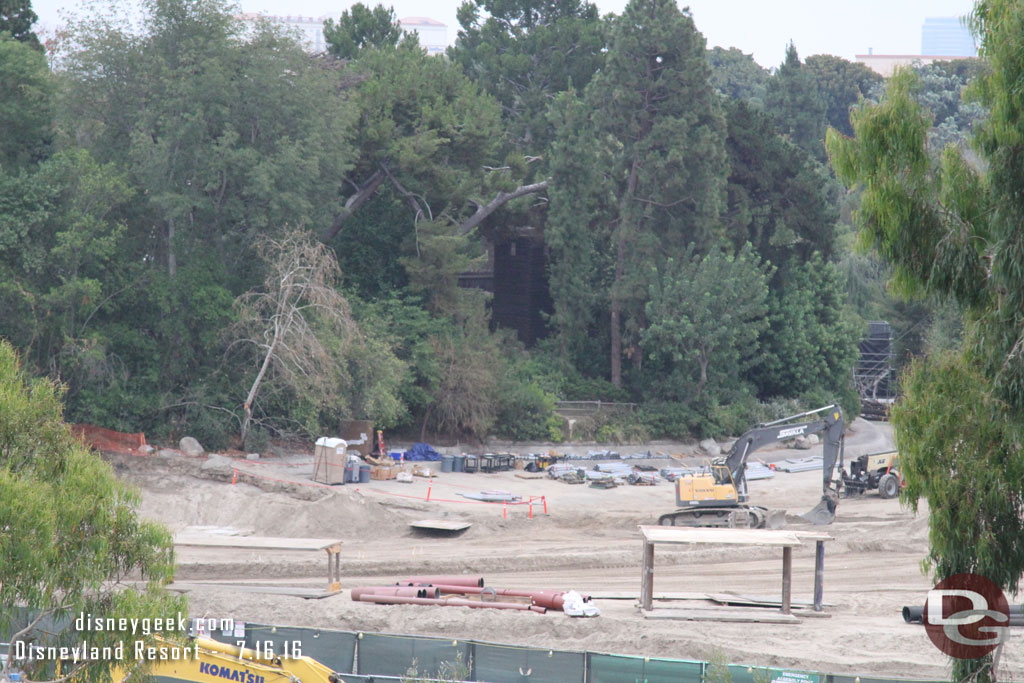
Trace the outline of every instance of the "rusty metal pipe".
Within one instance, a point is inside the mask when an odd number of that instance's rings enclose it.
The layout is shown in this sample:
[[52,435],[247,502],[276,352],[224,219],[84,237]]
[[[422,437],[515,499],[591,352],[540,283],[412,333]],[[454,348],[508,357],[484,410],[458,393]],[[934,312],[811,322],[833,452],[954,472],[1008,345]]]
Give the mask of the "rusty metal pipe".
[[458,575],[438,576],[413,576],[402,579],[399,583],[403,585],[414,585],[423,584],[467,586],[484,587],[484,577],[470,577]]
[[388,586],[365,586],[351,589],[351,599],[354,601],[359,601],[361,595],[366,595],[371,594],[418,598],[440,598],[440,591],[434,587],[410,587]]
[[[464,586],[435,584],[434,587],[439,589],[442,594],[479,594],[491,591],[497,596],[520,597],[527,597],[532,599],[535,605],[542,606],[548,609],[562,610],[564,602],[564,591],[508,589],[487,587],[483,588],[472,586]],[[590,601],[590,595],[583,595],[584,602]]]

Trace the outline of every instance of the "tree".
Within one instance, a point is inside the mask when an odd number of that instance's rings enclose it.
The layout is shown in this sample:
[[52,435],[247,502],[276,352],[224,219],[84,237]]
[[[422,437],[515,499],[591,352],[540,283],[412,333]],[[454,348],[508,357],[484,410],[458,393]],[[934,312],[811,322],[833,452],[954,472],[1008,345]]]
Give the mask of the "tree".
[[258,350],[258,367],[243,404],[243,416],[240,422],[240,438],[244,446],[252,423],[257,398],[264,383],[275,384],[278,391],[286,388],[291,399],[314,405],[313,428],[319,425],[319,411],[327,407],[334,414],[357,414],[393,424],[399,411],[394,395],[401,372],[401,363],[387,364],[385,373],[364,372],[354,379],[351,374],[353,357],[359,355],[361,364],[376,363],[378,368],[394,359],[386,345],[374,344],[369,353],[359,354],[368,342],[352,318],[348,302],[336,288],[340,273],[332,253],[324,244],[312,241],[300,231],[291,230],[279,238],[266,237],[258,247],[268,267],[263,288],[245,293],[237,299],[238,321],[231,333],[234,342],[255,346]]
[[808,153],[776,134],[770,117],[745,102],[726,103],[728,131],[727,146],[729,165],[727,209],[723,216],[731,240],[736,250],[749,241],[763,258],[778,266],[790,261],[802,264],[818,251],[827,261],[833,257],[837,240],[835,198],[837,186]]
[[[905,398],[892,412],[906,483],[905,499],[914,505],[923,497],[929,501],[929,563],[938,579],[966,571],[984,575],[1009,592],[1016,592],[1024,569],[1024,540],[1019,533],[1024,515],[1024,483],[1019,446],[1024,429],[1024,356],[1020,352],[1020,332],[1024,323],[1024,236],[1019,227],[1024,219],[1024,200],[1019,191],[1019,179],[1024,171],[1024,130],[1019,83],[1024,74],[1024,15],[1018,3],[1001,0],[983,0],[976,5],[971,21],[990,69],[977,83],[977,94],[991,114],[977,129],[974,142],[985,163],[981,172],[967,162],[956,147],[948,146],[936,162],[926,148],[931,118],[914,99],[917,77],[908,69],[895,74],[879,106],[863,106],[853,115],[854,140],[829,132],[829,149],[835,168],[846,183],[865,186],[860,215],[863,243],[876,248],[894,267],[893,285],[904,294],[934,294],[955,302],[965,313],[964,341],[957,350],[919,358],[903,376]],[[990,658],[953,661],[953,679],[994,680]]]
[[[502,0],[467,0],[459,7],[458,18],[461,26],[456,43],[448,51],[449,57],[464,68],[465,73],[498,101],[513,145],[520,153],[543,154],[553,137],[553,130],[545,116],[552,97],[571,88],[582,91],[603,63],[605,42],[603,27],[596,5],[582,0],[528,0],[524,2],[506,2]],[[487,14],[481,21],[481,11]]]
[[715,88],[726,98],[745,101],[758,108],[763,108],[766,94],[766,85],[769,79],[769,72],[754,61],[753,57],[734,47],[727,49],[717,46],[707,51],[707,58],[711,68],[711,81]]
[[[117,480],[110,466],[96,454],[87,450],[63,422],[59,386],[45,379],[29,379],[10,344],[0,340],[0,486],[0,633],[8,633],[11,644],[21,641],[45,645],[69,645],[82,639],[72,629],[57,633],[47,627],[69,614],[89,613],[107,618],[137,618],[187,613],[183,598],[173,598],[161,588],[173,578],[172,539],[166,527],[139,519],[137,511],[138,493]],[[90,645],[102,647],[125,641],[126,662],[87,660],[70,664],[60,674],[101,681],[112,665],[136,662],[132,640],[144,639],[124,630],[90,632]],[[22,663],[6,657],[0,664],[0,676],[4,677],[14,665],[25,666],[28,679],[39,681],[56,676],[45,658]],[[130,586],[139,578],[147,585],[143,591]]]
[[549,112],[556,131],[556,139],[551,149],[552,188],[549,192],[550,206],[545,231],[545,244],[549,251],[548,281],[554,309],[548,325],[557,334],[559,355],[589,376],[606,376],[610,368],[605,343],[608,337],[609,292],[614,271],[614,253],[609,215],[614,214],[615,206],[607,175],[613,161],[607,145],[602,144],[590,118],[590,109],[572,92],[559,95]]
[[663,399],[687,402],[701,397],[706,388],[718,392],[741,385],[743,375],[759,358],[759,337],[767,327],[767,282],[772,268],[761,264],[750,244],[734,255],[715,250],[703,256],[690,247],[679,261],[670,258],[659,271],[652,285],[646,313],[649,324],[643,335],[643,345],[652,361],[662,360],[665,380],[660,382]]
[[[41,159],[50,142],[53,115],[52,100],[55,90],[54,84],[43,54],[3,32],[0,21],[0,90],[4,95],[0,100],[0,169],[12,171]],[[0,12],[3,6],[0,0]]]
[[878,87],[883,81],[882,77],[863,64],[851,62],[833,55],[815,55],[805,59],[804,68],[811,76],[825,104],[825,119],[828,125],[836,129],[845,135],[853,135],[849,120],[849,109],[862,99],[870,96],[874,88]]
[[795,47],[791,42],[787,47],[785,60],[767,84],[766,109],[775,121],[777,130],[785,137],[816,159],[823,161],[825,157],[823,144],[826,128],[826,117],[827,105],[811,72],[801,63]]
[[110,426],[127,423],[134,429],[172,431],[180,425],[211,445],[221,443],[235,428],[217,408],[229,405],[234,388],[243,380],[242,366],[224,365],[220,332],[232,324],[232,300],[264,279],[254,246],[260,237],[286,224],[314,227],[329,223],[338,204],[338,184],[351,165],[354,108],[346,101],[345,82],[331,60],[310,58],[299,42],[268,22],[244,26],[221,0],[148,0],[138,33],[113,20],[91,19],[72,26],[72,44],[78,47],[66,59],[66,97],[61,97],[59,123],[100,165],[112,164],[131,181],[131,198],[112,215],[126,227],[118,244],[120,265],[111,272],[132,273],[147,284],[125,288],[91,320],[106,324],[111,333],[99,359],[118,370],[118,382],[110,387],[93,382],[90,406]]
[[606,172],[616,211],[608,217],[614,227],[612,240],[616,262],[609,296],[611,382],[621,387],[623,354],[632,356],[635,367],[643,363],[639,342],[644,323],[644,305],[649,289],[650,263],[681,253],[693,242],[704,252],[723,238],[719,216],[722,206],[726,166],[724,146],[725,123],[710,83],[703,36],[698,32],[689,13],[681,12],[672,0],[632,0],[612,26],[612,43],[605,66],[586,89],[585,99],[594,112],[594,129],[610,150],[611,165]]
[[13,39],[25,43],[41,53],[43,49],[37,35],[32,30],[32,26],[39,19],[32,8],[30,0],[0,0],[0,34],[9,33]]
[[138,285],[143,272],[141,266],[122,261],[127,226],[117,216],[133,194],[126,178],[110,165],[100,166],[83,149],[59,152],[31,172],[0,176],[0,304],[5,312],[5,334],[35,371],[63,381],[68,415],[85,422],[97,416],[97,391],[123,391],[118,364],[111,352],[114,334],[110,320],[122,312],[125,292]]
[[342,59],[355,59],[364,48],[394,48],[404,37],[416,44],[415,36],[405,33],[395,15],[393,8],[387,8],[379,4],[372,9],[357,1],[350,9],[343,12],[336,24],[331,18],[325,22],[323,31],[329,54]]

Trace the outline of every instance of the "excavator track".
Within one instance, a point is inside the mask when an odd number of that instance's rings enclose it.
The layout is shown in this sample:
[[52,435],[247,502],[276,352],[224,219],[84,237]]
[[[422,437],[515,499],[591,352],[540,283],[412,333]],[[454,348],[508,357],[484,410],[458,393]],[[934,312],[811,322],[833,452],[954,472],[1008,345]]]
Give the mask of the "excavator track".
[[707,507],[688,509],[681,509],[662,515],[659,519],[659,526],[699,527],[742,528],[764,528],[769,519],[774,517],[767,508],[756,506],[728,506],[726,507]]

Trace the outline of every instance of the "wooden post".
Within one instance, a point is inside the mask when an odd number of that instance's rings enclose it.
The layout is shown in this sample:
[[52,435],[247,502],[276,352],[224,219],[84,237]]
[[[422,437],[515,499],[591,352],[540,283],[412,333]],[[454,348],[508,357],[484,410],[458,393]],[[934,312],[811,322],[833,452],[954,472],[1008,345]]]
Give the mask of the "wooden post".
[[787,615],[791,613],[791,601],[792,547],[786,545],[783,549],[783,565],[782,602],[781,609],[782,613]]
[[813,610],[818,612],[822,611],[824,568],[824,541],[819,539],[816,543],[816,552],[814,582]]
[[640,603],[643,610],[651,610],[653,598],[653,575],[654,545],[651,541],[645,540],[644,543],[642,561],[642,573]]

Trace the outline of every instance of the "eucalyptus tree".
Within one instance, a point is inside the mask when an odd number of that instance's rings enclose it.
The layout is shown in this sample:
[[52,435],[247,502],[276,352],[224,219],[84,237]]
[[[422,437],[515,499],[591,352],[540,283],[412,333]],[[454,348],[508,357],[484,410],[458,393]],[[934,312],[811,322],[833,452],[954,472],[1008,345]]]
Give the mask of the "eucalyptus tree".
[[[990,68],[976,83],[976,94],[991,113],[976,129],[974,144],[984,162],[981,169],[967,162],[957,145],[947,147],[937,162],[927,151],[931,118],[914,97],[919,81],[911,71],[896,73],[879,105],[862,107],[853,116],[854,139],[829,133],[829,149],[835,168],[845,182],[865,186],[859,219],[865,244],[874,247],[893,267],[892,286],[907,295],[934,294],[956,303],[965,314],[964,341],[956,350],[933,353],[914,362],[903,378],[904,398],[892,413],[906,484],[903,498],[912,504],[928,499],[930,529],[928,562],[938,579],[964,572],[982,574],[1007,591],[1016,591],[1024,569],[1024,540],[1019,531],[1024,520],[1024,469],[1020,449],[1024,425],[1024,356],[1020,352],[1024,315],[1024,201],[1018,184],[1024,170],[1024,118],[1019,83],[1024,76],[1024,15],[1018,2],[983,0],[976,5],[971,22],[981,42],[981,55]],[[991,657],[953,660],[952,679],[993,680]]]

